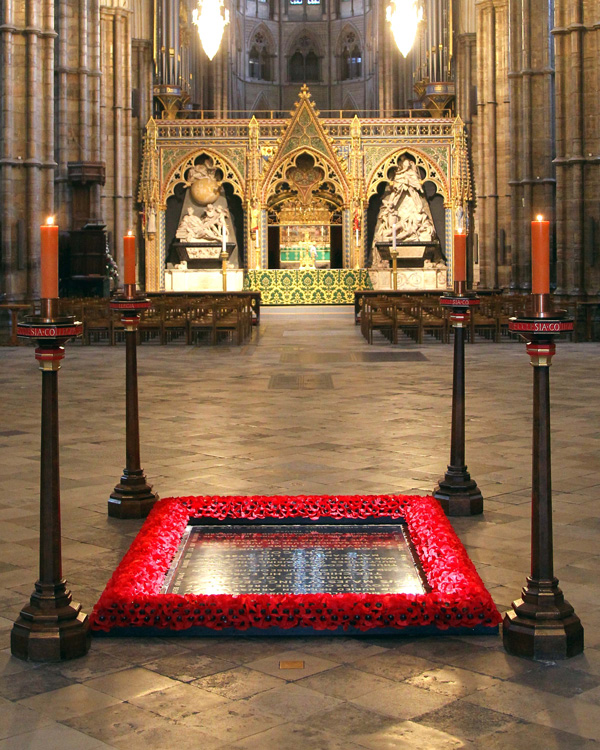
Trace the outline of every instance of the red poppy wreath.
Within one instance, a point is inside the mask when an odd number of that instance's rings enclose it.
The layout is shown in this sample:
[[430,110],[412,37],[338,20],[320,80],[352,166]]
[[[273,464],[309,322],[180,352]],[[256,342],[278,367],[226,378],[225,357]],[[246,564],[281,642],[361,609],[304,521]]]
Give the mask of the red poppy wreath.
[[[158,502],[110,580],[91,614],[93,630],[109,632],[124,628],[158,628],[168,632],[200,627],[214,630],[260,628],[311,628],[315,630],[368,630],[427,626],[442,630],[453,628],[488,628],[495,631],[501,617],[460,541],[436,500],[431,497],[388,495],[366,496],[231,496],[166,498]],[[378,517],[401,519],[405,522],[430,590],[421,594],[209,594],[165,594],[160,592],[189,520],[195,518],[234,519],[365,519]]]

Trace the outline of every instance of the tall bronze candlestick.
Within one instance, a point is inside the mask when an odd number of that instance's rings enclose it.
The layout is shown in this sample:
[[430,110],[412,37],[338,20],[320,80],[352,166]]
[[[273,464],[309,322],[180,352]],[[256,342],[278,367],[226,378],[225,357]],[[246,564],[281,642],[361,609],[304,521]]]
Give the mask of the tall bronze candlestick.
[[151,302],[142,295],[137,294],[135,283],[126,283],[123,294],[114,297],[110,304],[111,309],[122,312],[122,321],[125,327],[126,351],[126,466],[120,481],[115,487],[108,500],[108,515],[117,518],[143,518],[147,516],[158,497],[146,480],[145,473],[141,467],[139,429],[137,358],[137,333],[140,313],[151,306]]
[[512,604],[513,609],[506,613],[503,625],[503,644],[508,653],[543,661],[568,658],[583,652],[583,627],[573,608],[565,599],[553,570],[550,416],[550,392],[549,369],[555,350],[554,337],[564,331],[573,331],[573,321],[560,312],[552,312],[549,294],[538,294],[534,296],[534,314],[530,317],[510,319],[509,326],[511,331],[520,333],[527,342],[526,349],[533,367],[533,414],[531,572],[520,598]]
[[464,351],[466,326],[468,322],[471,308],[479,304],[479,299],[474,295],[466,292],[466,281],[455,281],[454,295],[446,295],[441,298],[441,304],[451,309],[450,319],[454,329],[453,385],[450,462],[444,476],[433,491],[433,495],[440,503],[445,513],[450,516],[467,516],[483,513],[483,497],[476,483],[469,474],[465,460],[465,372]]
[[39,576],[28,605],[23,608],[11,631],[11,653],[17,657],[34,661],[57,661],[83,656],[89,649],[90,639],[88,618],[78,603],[74,603],[62,573],[60,505],[58,385],[58,371],[64,355],[64,345],[67,339],[82,335],[82,324],[70,316],[58,316],[58,300],[54,298],[41,299],[41,315],[28,317],[18,325],[18,336],[38,342],[35,353],[42,375],[41,448],[40,461],[40,537]]

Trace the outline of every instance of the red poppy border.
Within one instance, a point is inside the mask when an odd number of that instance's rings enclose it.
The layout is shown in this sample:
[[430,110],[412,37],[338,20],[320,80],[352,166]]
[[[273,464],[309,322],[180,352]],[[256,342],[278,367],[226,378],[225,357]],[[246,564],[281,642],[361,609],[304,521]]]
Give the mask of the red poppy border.
[[[219,631],[225,629],[272,628],[289,629],[297,627],[318,630],[356,629],[363,632],[378,628],[397,628],[427,626],[443,630],[451,628],[496,628],[502,619],[467,553],[437,501],[431,497],[388,495],[366,496],[235,496],[166,498],[157,503],[110,580],[90,616],[91,626],[94,631],[114,632],[124,628],[155,628],[173,631],[202,627]],[[233,595],[184,595],[159,593],[189,519],[200,517],[218,519],[308,518],[361,519],[380,517],[404,519],[431,590],[429,593],[376,595],[365,594]]]

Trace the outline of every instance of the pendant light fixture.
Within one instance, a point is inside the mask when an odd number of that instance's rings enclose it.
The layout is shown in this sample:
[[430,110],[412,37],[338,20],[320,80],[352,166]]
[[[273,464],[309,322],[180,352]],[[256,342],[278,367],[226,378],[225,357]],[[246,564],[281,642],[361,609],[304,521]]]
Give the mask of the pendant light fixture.
[[218,51],[224,32],[225,27],[229,22],[229,12],[224,6],[224,0],[198,0],[198,8],[193,10],[193,22],[198,28],[198,32],[203,48],[209,59],[212,61]]
[[406,58],[414,43],[419,27],[423,20],[423,9],[419,0],[391,0],[390,4],[387,8],[386,19],[389,21],[395,41],[400,51]]

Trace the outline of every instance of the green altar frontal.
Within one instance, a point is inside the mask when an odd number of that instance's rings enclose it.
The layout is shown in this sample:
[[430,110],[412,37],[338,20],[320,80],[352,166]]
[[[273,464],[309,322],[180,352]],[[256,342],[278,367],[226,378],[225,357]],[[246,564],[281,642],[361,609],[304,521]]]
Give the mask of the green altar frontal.
[[283,305],[354,304],[354,291],[374,289],[368,271],[364,269],[351,270],[353,269],[323,270],[318,269],[298,270],[250,270],[246,272],[244,283],[244,291],[261,291],[261,305]]

